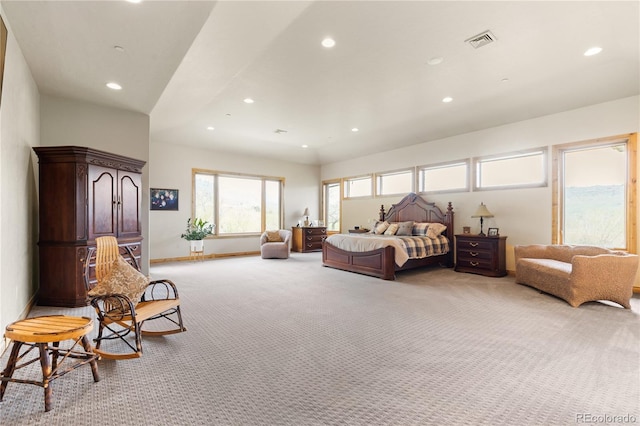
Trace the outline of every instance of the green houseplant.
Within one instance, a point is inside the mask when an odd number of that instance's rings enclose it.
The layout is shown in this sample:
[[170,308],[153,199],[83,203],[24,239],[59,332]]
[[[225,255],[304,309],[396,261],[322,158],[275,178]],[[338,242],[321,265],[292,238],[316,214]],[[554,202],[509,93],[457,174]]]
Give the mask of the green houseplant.
[[180,237],[191,242],[191,252],[203,252],[203,240],[207,235],[212,235],[215,225],[198,218],[193,219],[189,218],[187,222],[187,227],[185,231]]

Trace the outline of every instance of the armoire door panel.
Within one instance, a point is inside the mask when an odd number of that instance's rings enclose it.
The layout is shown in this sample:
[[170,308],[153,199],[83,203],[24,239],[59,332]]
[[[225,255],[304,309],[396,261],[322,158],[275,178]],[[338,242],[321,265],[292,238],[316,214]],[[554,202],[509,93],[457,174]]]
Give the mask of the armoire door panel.
[[95,166],[91,166],[89,170],[89,238],[94,239],[101,236],[112,235],[116,236],[116,210],[117,206],[116,179],[116,170]]
[[124,172],[119,172],[119,196],[117,208],[118,208],[118,235],[125,238],[131,236],[136,236],[141,234],[140,216],[141,200],[142,196],[141,191],[141,176],[138,174],[132,174]]

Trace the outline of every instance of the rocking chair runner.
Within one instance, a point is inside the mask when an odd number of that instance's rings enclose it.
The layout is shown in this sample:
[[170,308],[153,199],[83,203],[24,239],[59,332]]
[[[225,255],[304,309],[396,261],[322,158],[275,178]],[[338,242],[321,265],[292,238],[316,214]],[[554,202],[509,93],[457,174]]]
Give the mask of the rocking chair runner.
[[[99,295],[89,296],[91,304],[96,311],[99,325],[94,351],[104,358],[113,359],[139,358],[142,354],[142,335],[166,335],[186,331],[182,319],[177,288],[172,281],[165,279],[149,281],[144,289],[139,302],[125,290]],[[98,283],[114,278],[109,275],[120,256],[139,272],[139,265],[131,248],[127,246],[119,247],[116,238],[108,236],[96,238],[97,247],[89,249],[86,260],[84,277],[87,293],[92,289],[90,278],[91,267],[95,267],[95,275]],[[142,330],[144,323],[157,319],[155,323],[165,323],[172,328],[163,331],[151,330]],[[112,352],[101,349],[102,344],[112,340],[122,342],[122,345],[108,345],[118,347],[119,352]],[[120,282],[117,287],[126,288],[129,283]]]

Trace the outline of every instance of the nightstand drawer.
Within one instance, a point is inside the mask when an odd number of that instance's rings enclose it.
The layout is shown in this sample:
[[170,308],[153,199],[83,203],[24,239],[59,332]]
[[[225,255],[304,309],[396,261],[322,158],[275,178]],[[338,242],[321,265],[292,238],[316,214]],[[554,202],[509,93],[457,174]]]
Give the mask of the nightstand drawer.
[[326,228],[304,228],[304,233],[306,237],[313,236],[321,236],[326,235]]
[[464,258],[458,260],[457,264],[459,268],[468,268],[477,269],[479,272],[483,270],[492,270],[492,263],[490,259],[472,259]]
[[466,238],[457,238],[457,242],[459,250],[486,250],[490,251],[493,250],[494,245],[493,241],[488,241],[485,239],[474,238],[472,239]]
[[475,250],[463,248],[458,250],[458,255],[461,259],[473,261],[474,260],[490,260],[494,258],[494,252],[485,250]]
[[321,240],[317,242],[306,242],[305,244],[304,251],[321,250],[322,250],[322,240]]

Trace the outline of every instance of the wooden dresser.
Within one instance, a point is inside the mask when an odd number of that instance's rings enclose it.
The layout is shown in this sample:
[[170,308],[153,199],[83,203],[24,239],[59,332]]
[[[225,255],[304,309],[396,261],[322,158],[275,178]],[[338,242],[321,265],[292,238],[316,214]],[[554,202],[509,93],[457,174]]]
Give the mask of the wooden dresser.
[[455,236],[456,264],[455,271],[473,273],[494,277],[499,277],[507,275],[505,251],[506,245],[506,236],[501,236],[491,237],[468,234],[459,234]]
[[303,252],[322,251],[322,243],[327,236],[326,227],[292,227],[292,251]]

